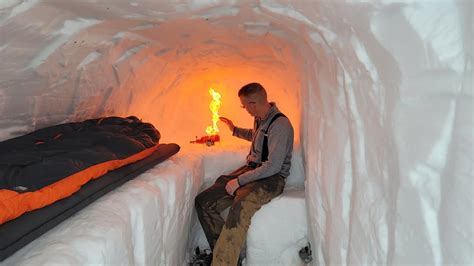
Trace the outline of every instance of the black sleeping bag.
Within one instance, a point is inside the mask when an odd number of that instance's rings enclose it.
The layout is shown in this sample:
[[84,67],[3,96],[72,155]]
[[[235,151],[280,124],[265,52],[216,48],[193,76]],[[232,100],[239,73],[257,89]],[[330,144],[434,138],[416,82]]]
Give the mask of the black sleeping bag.
[[29,134],[8,140],[0,143],[0,260],[4,259],[45,232],[106,193],[173,155],[181,148],[176,144],[159,144],[160,132],[151,124],[141,122],[137,117],[107,117],[98,119],[92,119],[82,122],[62,124],[38,130]]
[[160,138],[160,133],[151,124],[142,122],[136,117],[121,118],[117,116],[97,119],[92,119],[82,122],[62,124],[38,130],[27,135],[8,140],[0,143],[0,189],[9,189],[21,192],[37,190],[91,166],[111,160],[124,159],[145,149],[155,146]]

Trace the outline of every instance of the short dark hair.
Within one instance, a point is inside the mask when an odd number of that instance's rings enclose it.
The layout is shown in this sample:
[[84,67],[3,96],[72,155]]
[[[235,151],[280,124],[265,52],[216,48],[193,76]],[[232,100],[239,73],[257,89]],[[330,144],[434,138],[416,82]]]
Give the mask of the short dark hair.
[[255,83],[250,83],[244,86],[239,90],[238,95],[239,97],[242,96],[246,97],[250,95],[259,94],[264,96],[264,100],[265,98],[266,100],[267,96],[265,89],[261,84],[254,82]]

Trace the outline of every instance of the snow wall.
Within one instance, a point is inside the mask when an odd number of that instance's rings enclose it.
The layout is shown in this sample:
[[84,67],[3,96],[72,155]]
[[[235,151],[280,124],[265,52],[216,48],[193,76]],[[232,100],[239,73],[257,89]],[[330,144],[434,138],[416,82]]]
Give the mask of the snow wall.
[[[473,125],[472,56],[473,52],[472,5],[471,1],[437,0],[320,1],[314,0],[284,1],[224,1],[214,0],[160,1],[89,0],[75,1],[49,0],[38,1],[2,0],[0,4],[0,141],[50,125],[108,115],[135,115],[156,125],[163,136],[163,142],[185,143],[204,134],[204,129],[210,122],[208,87],[213,86],[221,92],[223,103],[220,113],[233,119],[236,124],[251,126],[251,118],[240,108],[236,93],[241,86],[252,81],[259,81],[268,89],[269,95],[290,118],[295,128],[296,145],[303,151],[308,218],[315,264],[471,264],[473,245]],[[223,141],[236,141],[223,129]]]

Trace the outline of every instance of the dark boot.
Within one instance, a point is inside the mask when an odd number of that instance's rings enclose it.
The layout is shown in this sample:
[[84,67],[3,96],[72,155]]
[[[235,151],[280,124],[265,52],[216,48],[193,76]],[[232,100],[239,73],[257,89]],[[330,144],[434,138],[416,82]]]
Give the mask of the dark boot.
[[238,263],[237,261],[237,266],[242,266],[243,260],[246,258],[239,256]]
[[247,246],[246,248],[246,241],[244,245],[244,246],[241,250],[239,256],[238,263],[237,261],[237,266],[242,266],[244,259],[245,261],[246,255]]
[[202,251],[198,248],[200,247],[196,247],[195,252],[195,253],[192,258],[190,264],[189,262],[189,266],[210,266],[212,262],[212,253],[210,249],[206,249]]

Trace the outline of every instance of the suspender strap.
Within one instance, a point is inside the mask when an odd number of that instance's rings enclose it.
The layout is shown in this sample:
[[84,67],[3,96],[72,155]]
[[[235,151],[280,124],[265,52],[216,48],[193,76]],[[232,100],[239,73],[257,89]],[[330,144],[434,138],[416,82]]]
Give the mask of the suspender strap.
[[269,155],[268,146],[268,130],[271,125],[277,118],[282,117],[280,116],[286,117],[285,115],[281,113],[277,113],[271,120],[266,130],[264,132],[263,130],[264,136],[261,161],[263,162],[268,160],[268,153]]

